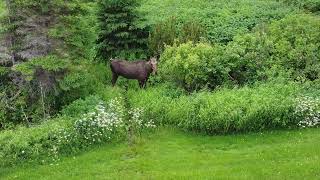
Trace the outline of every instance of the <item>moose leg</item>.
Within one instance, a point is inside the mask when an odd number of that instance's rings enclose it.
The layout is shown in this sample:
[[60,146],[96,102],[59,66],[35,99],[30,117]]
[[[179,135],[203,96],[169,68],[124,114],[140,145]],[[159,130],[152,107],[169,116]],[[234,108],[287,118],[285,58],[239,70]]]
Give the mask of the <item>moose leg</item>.
[[142,88],[143,88],[144,82],[143,84],[143,80],[138,80],[139,84],[139,87]]
[[115,86],[115,84],[118,78],[118,75],[116,73],[112,73],[112,86]]
[[139,82],[140,88],[146,88],[146,80],[144,79],[145,80],[140,80]]
[[143,88],[146,88],[146,82],[148,81],[144,80],[143,83]]

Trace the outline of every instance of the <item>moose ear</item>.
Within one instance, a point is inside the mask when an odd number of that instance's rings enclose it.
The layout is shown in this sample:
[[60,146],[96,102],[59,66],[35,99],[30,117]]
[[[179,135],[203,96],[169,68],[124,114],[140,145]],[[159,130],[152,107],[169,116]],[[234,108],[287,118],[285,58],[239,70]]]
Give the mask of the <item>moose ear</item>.
[[150,59],[151,63],[156,64],[157,62],[157,58],[155,57],[153,57]]

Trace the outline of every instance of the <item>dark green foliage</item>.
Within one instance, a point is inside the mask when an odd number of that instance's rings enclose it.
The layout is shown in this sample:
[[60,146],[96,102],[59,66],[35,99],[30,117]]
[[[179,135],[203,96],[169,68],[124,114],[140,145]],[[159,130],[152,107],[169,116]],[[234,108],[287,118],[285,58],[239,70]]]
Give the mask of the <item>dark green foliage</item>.
[[28,124],[36,122],[43,118],[47,118],[55,113],[57,109],[57,98],[59,91],[57,85],[57,81],[62,78],[69,64],[64,59],[60,59],[55,56],[47,56],[42,58],[36,58],[27,62],[21,63],[15,66],[8,71],[3,78],[0,88],[1,88],[1,109],[2,112],[1,128],[6,128],[10,127],[10,124],[17,124],[21,123]]
[[275,61],[275,63],[279,63],[287,69],[293,69],[294,73],[292,77],[297,78],[301,77],[313,80],[320,78],[320,56],[319,52],[320,46],[320,18],[318,17],[307,15],[297,15],[293,16],[290,16],[271,25],[269,34],[275,45],[275,51],[271,59]]
[[48,71],[58,72],[67,69],[70,65],[67,59],[62,59],[56,56],[47,56],[43,57],[35,58],[27,62],[23,63],[21,63],[13,67],[13,70],[22,73],[26,78],[24,79],[30,80],[34,77],[31,76],[33,76],[37,68],[41,68]]
[[180,42],[185,43],[189,41],[196,42],[194,43],[201,41],[201,40],[205,41],[207,39],[206,30],[203,26],[202,24],[195,20],[190,20],[184,23],[183,24],[180,31],[179,40]]
[[59,107],[65,106],[80,98],[84,99],[88,96],[93,95],[98,95],[105,100],[111,99],[109,98],[120,94],[117,88],[112,88],[107,85],[111,85],[111,73],[109,67],[102,63],[96,63],[89,61],[84,61],[76,65],[75,65],[70,68],[68,73],[59,83],[60,92],[59,97]]
[[148,44],[150,52],[153,55],[160,55],[164,50],[166,45],[170,45],[171,47],[174,43],[178,44],[181,43],[185,43],[190,41],[196,43],[200,41],[201,40],[205,40],[206,38],[206,32],[204,28],[200,23],[195,20],[190,20],[179,24],[175,17],[172,17],[168,19],[155,25],[152,31],[150,32]]
[[299,7],[314,13],[316,12],[320,12],[320,0],[282,0],[286,3],[292,5],[296,7]]
[[108,77],[107,74],[108,70],[105,65],[101,64],[95,64],[89,61],[82,61],[82,62],[69,68],[69,73],[59,82],[59,86],[61,90],[60,100],[59,101],[62,106],[66,105],[79,98],[84,98],[87,96],[94,94],[102,89],[104,89],[107,82],[105,78]]
[[95,15],[96,11],[96,3],[88,1],[82,0],[73,0],[66,3],[63,1],[55,1],[56,5],[53,7],[58,7],[59,9],[57,13],[59,15],[57,19],[57,23],[50,29],[49,34],[50,38],[59,39],[57,40],[64,41],[55,49],[55,53],[61,54],[75,60],[89,59],[93,59],[95,55],[95,43],[97,36],[97,20]]
[[148,41],[148,46],[151,54],[155,55],[159,55],[164,51],[165,47],[165,45],[173,45],[174,41],[177,39],[178,35],[178,31],[176,19],[173,17],[172,17],[167,20],[159,23],[154,26],[152,31],[150,33]]
[[138,5],[138,1],[134,0],[98,0],[98,6],[99,36],[97,42],[97,56],[105,61],[115,57],[123,58],[128,59],[143,58],[147,55],[146,51],[147,47],[147,30],[142,20],[139,15],[135,10]]

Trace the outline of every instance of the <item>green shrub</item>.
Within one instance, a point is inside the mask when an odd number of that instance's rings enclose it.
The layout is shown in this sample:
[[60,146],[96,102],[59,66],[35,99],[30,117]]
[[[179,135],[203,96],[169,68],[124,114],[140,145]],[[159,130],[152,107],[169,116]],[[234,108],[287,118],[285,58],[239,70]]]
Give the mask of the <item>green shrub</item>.
[[191,123],[187,121],[181,125],[186,129],[202,131],[209,133],[243,132],[279,128],[286,128],[292,126],[296,126],[296,120],[293,114],[295,105],[294,101],[297,91],[297,87],[292,84],[287,85],[262,85],[258,87],[250,88],[246,87],[236,90],[221,90],[212,95],[205,93],[198,96],[202,102],[197,117],[198,120]]
[[290,77],[297,80],[304,79],[314,80],[319,78],[320,66],[320,57],[318,51],[320,47],[320,23],[319,18],[311,15],[302,14],[300,15],[288,16],[282,20],[274,22],[269,25],[261,25],[257,27],[253,33],[248,34],[235,37],[235,40],[227,45],[223,58],[230,66],[230,75],[234,80],[240,84],[251,83],[258,80],[263,80],[269,78],[267,71],[273,67],[278,67],[277,71],[286,71],[291,72]]
[[88,96],[98,94],[101,96],[103,96],[110,91],[116,92],[107,86],[111,84],[111,72],[108,66],[103,63],[94,63],[91,61],[83,61],[77,64],[70,67],[69,72],[59,83],[60,92],[59,97],[60,107],[67,105],[79,98],[84,98]]
[[255,32],[257,33],[253,33],[235,37],[234,41],[229,43],[226,47],[226,49],[223,55],[223,59],[229,66],[230,70],[228,73],[233,81],[234,81],[238,84],[252,83],[256,81],[266,79],[265,74],[266,76],[265,72],[268,68],[268,60],[270,57],[271,52],[272,54],[274,44],[265,33]]
[[269,24],[262,24],[256,27],[252,33],[236,36],[232,42],[225,46],[217,45],[210,45],[202,43],[192,44],[191,42],[179,45],[175,44],[167,47],[161,57],[161,62],[159,66],[159,71],[164,80],[169,80],[190,91],[201,89],[205,87],[214,88],[220,85],[231,82],[239,85],[251,84],[257,81],[268,80],[282,76],[296,80],[315,80],[320,78],[320,57],[318,51],[320,48],[320,22],[318,17],[305,14],[300,15],[290,15],[283,19]]
[[[94,95],[88,96],[82,99],[83,98],[78,99],[67,105],[63,107],[60,113],[63,116],[75,118],[76,117],[77,118],[81,116],[83,114],[89,113],[99,102],[103,101],[107,102],[117,97],[122,97],[122,93],[119,89],[108,87],[103,88],[103,92],[99,92]],[[123,103],[125,102],[120,102]]]
[[12,70],[17,71],[23,74],[27,80],[30,80],[34,78],[34,74],[37,69],[40,68],[41,68],[47,71],[56,72],[62,71],[66,69],[70,66],[70,64],[67,59],[60,58],[56,56],[47,56],[43,57],[35,58],[31,60],[24,63],[17,64],[17,65],[12,68],[14,69]]
[[134,133],[156,127],[151,119],[142,119],[144,110],[140,108],[126,108],[122,97],[116,97],[109,100],[106,103],[100,98],[96,96],[94,97],[89,97],[83,101],[79,100],[68,106],[62,111],[62,115],[57,118],[46,121],[41,124],[27,128],[23,126],[13,130],[5,130],[0,132],[0,167],[20,163],[26,161],[48,161],[50,162],[58,160],[61,155],[70,155],[78,152],[95,144],[99,144],[109,142],[122,140],[127,137],[127,132],[130,138],[135,135]]
[[57,112],[57,101],[56,97],[58,96],[59,90],[57,83],[62,77],[70,65],[66,59],[60,58],[54,55],[36,58],[29,61],[17,64],[11,68],[6,68],[2,70],[0,87],[1,91],[0,98],[1,104],[3,104],[1,108],[3,117],[5,119],[6,125],[3,120],[1,123],[1,128],[6,128],[13,124],[18,124],[22,123],[26,124],[39,121],[40,119],[44,119]]
[[287,69],[293,69],[294,71],[293,77],[297,78],[301,76],[308,79],[313,80],[320,78],[320,54],[318,53],[320,48],[320,18],[315,16],[302,14],[300,15],[288,16],[286,18],[271,24],[267,33],[274,44],[274,48],[273,53],[270,59],[274,61],[269,63],[278,63]]
[[72,121],[68,118],[60,118],[58,119],[51,119],[53,120],[43,122],[41,125],[37,125],[29,128],[21,126],[13,130],[5,130],[0,132],[0,166],[1,166],[19,163],[29,160],[33,160],[35,161],[42,160],[43,156],[40,155],[50,155],[49,148],[51,147],[51,143],[49,135],[54,132],[58,131],[59,129],[66,128],[72,125]]
[[98,96],[89,96],[84,99],[78,99],[73,102],[65,107],[61,110],[61,114],[62,116],[71,117],[78,117],[82,115],[83,114],[89,113],[101,100]]
[[13,67],[14,72],[21,76],[21,81],[19,86],[6,79],[9,79],[7,71],[4,71],[1,84],[1,90],[0,99],[3,105],[1,107],[3,114],[5,120],[1,120],[1,128],[7,128],[12,126],[9,124],[25,124],[37,122],[49,117],[50,116],[55,116],[57,112],[67,105],[80,98],[85,98],[88,96],[97,94],[107,100],[119,94],[118,89],[106,86],[110,84],[110,71],[108,66],[104,64],[85,60],[71,63],[68,59],[62,59],[56,56],[47,56],[45,57],[37,58],[17,65]]
[[168,46],[163,54],[162,54],[159,67],[159,72],[165,81],[166,80],[176,83],[178,85],[190,91],[197,90],[202,88],[207,87],[213,88],[221,84],[227,80],[228,69],[220,58],[223,51],[223,47],[217,45],[213,46],[204,43],[192,44],[192,41],[178,46],[175,43],[172,47]]

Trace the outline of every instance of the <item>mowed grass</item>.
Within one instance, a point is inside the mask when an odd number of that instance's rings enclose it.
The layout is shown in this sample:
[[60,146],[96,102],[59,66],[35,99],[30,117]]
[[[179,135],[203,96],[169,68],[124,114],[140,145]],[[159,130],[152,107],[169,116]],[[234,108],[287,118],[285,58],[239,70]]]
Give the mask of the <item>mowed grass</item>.
[[277,131],[262,133],[253,133],[245,135],[211,136],[200,135],[182,132],[176,129],[162,128],[152,133],[147,133],[137,140],[136,144],[130,147],[127,143],[103,145],[75,157],[63,158],[59,161],[53,164],[40,165],[32,164],[26,164],[11,168],[0,169],[0,179],[118,179],[309,179],[320,179],[320,129],[314,129],[287,131]]

